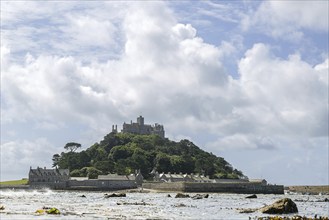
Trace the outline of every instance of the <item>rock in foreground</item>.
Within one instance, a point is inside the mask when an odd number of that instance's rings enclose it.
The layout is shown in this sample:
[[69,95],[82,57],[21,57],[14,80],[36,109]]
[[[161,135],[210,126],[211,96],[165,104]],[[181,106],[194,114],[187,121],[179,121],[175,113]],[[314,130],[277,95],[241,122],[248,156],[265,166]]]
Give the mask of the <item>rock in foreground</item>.
[[46,210],[46,213],[49,214],[59,215],[60,213],[60,211],[56,208],[51,208],[48,210]]
[[105,194],[104,196],[105,198],[118,197],[126,197],[126,194],[125,193],[121,193],[115,194],[117,193],[113,193],[111,194]]
[[187,194],[179,193],[177,193],[175,197],[176,198],[189,198],[191,197]]
[[209,194],[201,195],[203,194],[197,194],[193,196],[192,195],[192,199],[202,199],[210,197],[209,196]]
[[291,199],[287,198],[283,198],[275,202],[271,205],[266,206],[260,209],[260,212],[268,214],[282,214],[297,213],[298,211],[298,209],[296,205]]
[[258,195],[255,194],[245,197],[247,199],[253,199],[258,197],[256,196]]

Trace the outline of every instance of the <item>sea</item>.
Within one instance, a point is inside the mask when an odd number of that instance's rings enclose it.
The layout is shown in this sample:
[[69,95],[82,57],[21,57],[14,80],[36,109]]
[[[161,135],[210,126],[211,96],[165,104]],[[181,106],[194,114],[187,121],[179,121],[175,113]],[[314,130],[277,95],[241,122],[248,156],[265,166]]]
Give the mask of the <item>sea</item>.
[[[53,219],[57,220],[66,219],[208,219],[255,219],[268,216],[259,212],[251,213],[240,213],[239,209],[258,208],[274,203],[276,200],[287,197],[293,200],[296,204],[299,210],[298,215],[310,217],[319,216],[329,216],[329,202],[325,202],[329,197],[329,195],[305,195],[299,194],[271,195],[258,194],[256,199],[247,199],[245,194],[233,194],[209,193],[209,197],[200,199],[186,198],[175,198],[176,193],[170,193],[127,191],[126,197],[106,198],[105,193],[110,194],[113,192],[73,191],[55,191],[47,189],[39,190],[16,190],[0,189],[0,206],[5,207],[0,212],[0,220],[11,219]],[[45,208],[56,208],[60,211],[60,215],[42,214],[38,214],[36,211]],[[292,217],[297,214],[279,215],[284,216]],[[188,193],[192,197],[197,193]]]

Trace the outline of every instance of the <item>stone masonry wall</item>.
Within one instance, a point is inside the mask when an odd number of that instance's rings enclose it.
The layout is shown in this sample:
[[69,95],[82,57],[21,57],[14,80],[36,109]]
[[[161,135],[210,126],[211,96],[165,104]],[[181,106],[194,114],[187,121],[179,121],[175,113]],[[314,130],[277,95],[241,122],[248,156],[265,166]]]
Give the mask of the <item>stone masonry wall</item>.
[[78,180],[70,180],[68,186],[69,189],[87,188],[102,189],[116,190],[119,189],[126,189],[137,188],[136,182],[127,180],[128,181],[122,180],[95,180],[89,179],[91,180],[76,181]]
[[249,183],[230,183],[225,184],[217,183],[185,183],[185,187],[184,188],[185,192],[212,192],[233,193],[254,194],[282,194],[284,193],[284,189],[283,185],[265,185]]
[[208,192],[231,193],[254,194],[284,194],[284,187],[281,185],[265,185],[250,183],[200,183],[182,182],[164,183],[160,183],[152,182],[150,183],[143,183],[143,188],[145,188],[166,191],[171,191],[194,192]]
[[166,191],[184,191],[184,182],[169,182],[171,183],[165,182],[146,182],[148,183],[143,183],[142,186],[143,188],[159,190]]

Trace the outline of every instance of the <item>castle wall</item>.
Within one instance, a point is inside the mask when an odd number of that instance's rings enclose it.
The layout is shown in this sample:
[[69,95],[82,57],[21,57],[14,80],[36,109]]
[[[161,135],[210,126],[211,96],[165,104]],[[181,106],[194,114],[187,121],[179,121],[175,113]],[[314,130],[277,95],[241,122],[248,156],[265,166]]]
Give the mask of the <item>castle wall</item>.
[[284,194],[284,189],[283,185],[265,185],[249,183],[205,183],[183,182],[164,183],[152,182],[148,183],[143,183],[143,188],[159,190],[164,191],[171,191],[194,192],[207,192],[230,193],[254,194]]
[[142,187],[147,189],[151,189],[165,191],[185,191],[185,189],[184,182],[146,182],[142,184]]
[[137,123],[134,123],[132,122],[129,124],[124,123],[123,126],[122,132],[125,133],[140,134],[145,135],[154,134],[158,135],[163,138],[165,137],[165,134],[164,129],[162,125],[156,124],[154,126],[150,125],[144,124],[144,118],[141,116],[137,118]]
[[284,189],[283,185],[265,185],[250,183],[229,183],[225,184],[217,183],[185,183],[184,191],[187,192],[211,192],[232,193],[254,194],[284,194]]
[[70,180],[68,183],[68,189],[87,189],[102,190],[104,189],[111,190],[128,189],[137,188],[137,184],[133,181],[127,180],[104,180],[91,179],[87,180],[80,181],[74,180]]
[[36,189],[44,188],[57,189],[66,189],[68,184],[68,181],[64,181],[60,182],[30,182],[29,187],[29,188]]

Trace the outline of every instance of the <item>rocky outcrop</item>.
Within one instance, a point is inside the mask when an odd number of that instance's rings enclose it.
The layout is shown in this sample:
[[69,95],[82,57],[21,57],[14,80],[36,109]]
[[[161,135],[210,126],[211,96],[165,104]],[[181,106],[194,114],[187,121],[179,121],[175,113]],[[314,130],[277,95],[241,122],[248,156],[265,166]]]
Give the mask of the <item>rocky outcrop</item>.
[[46,213],[49,214],[53,215],[57,215],[61,214],[59,210],[60,209],[58,209],[54,207],[50,208],[52,207],[44,207],[41,209],[36,210],[35,214],[36,213],[38,215],[42,215]]
[[152,204],[146,203],[143,201],[141,202],[118,202],[117,205],[143,205],[143,206],[147,205],[151,205]]
[[60,212],[57,208],[53,207],[54,208],[51,208],[47,210],[46,211],[47,214],[51,214],[58,215],[60,214]]
[[193,196],[192,195],[192,199],[202,199],[210,197],[209,196],[209,194],[197,194]]
[[176,198],[188,198],[197,199],[201,199],[208,198],[209,196],[209,194],[197,194],[193,196],[188,195],[190,194],[177,193],[175,197]]
[[252,199],[257,198],[257,195],[254,194],[246,197],[244,198],[248,199]]
[[270,205],[265,206],[261,208],[253,208],[243,209],[239,209],[237,210],[241,213],[250,213],[254,212],[259,211],[266,214],[284,214],[297,213],[298,211],[297,205],[290,199],[288,198],[284,198],[279,200]]
[[270,214],[282,214],[297,213],[298,211],[298,209],[296,205],[292,200],[288,198],[283,198],[285,199],[281,199],[275,202],[271,205],[266,206],[260,209],[259,211],[263,213]]
[[125,193],[121,193],[115,194],[117,193],[113,193],[111,194],[105,194],[104,196],[105,198],[116,197],[126,197],[126,194]]
[[189,198],[191,197],[187,194],[179,193],[177,193],[175,197],[176,198]]

